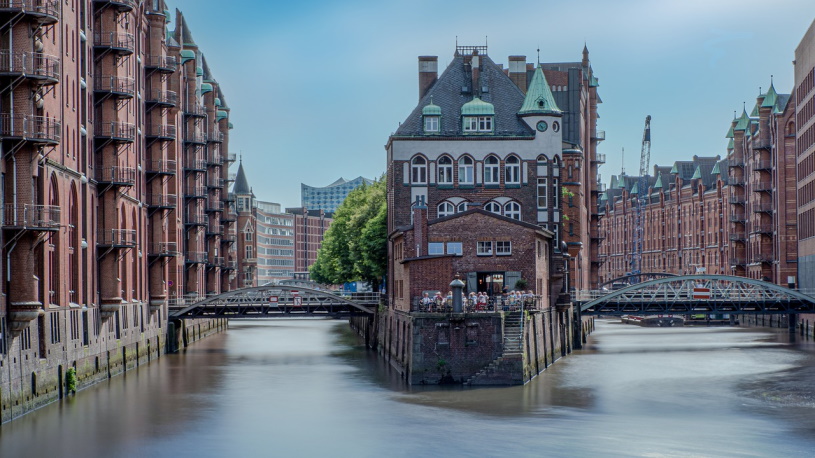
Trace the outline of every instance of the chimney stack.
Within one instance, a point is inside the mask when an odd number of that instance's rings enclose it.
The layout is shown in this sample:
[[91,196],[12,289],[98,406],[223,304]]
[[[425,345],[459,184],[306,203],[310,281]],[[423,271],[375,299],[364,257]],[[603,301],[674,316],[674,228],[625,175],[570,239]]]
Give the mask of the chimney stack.
[[419,99],[425,96],[430,87],[437,81],[438,75],[438,56],[418,56],[419,78]]
[[525,95],[527,91],[526,56],[509,56],[509,67],[508,69],[510,78],[521,90]]
[[413,207],[413,216],[414,240],[416,245],[415,250],[415,257],[423,256],[427,254],[428,207],[427,207],[424,194],[416,197]]

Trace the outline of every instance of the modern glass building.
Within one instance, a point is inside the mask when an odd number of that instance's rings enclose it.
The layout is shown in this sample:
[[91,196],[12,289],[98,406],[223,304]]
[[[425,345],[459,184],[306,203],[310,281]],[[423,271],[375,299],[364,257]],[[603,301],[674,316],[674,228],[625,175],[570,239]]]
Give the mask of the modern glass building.
[[363,184],[372,184],[374,181],[360,176],[355,179],[348,181],[342,178],[327,186],[323,187],[314,187],[301,183],[301,206],[310,210],[321,210],[333,213],[339,206],[350,192],[357,187]]

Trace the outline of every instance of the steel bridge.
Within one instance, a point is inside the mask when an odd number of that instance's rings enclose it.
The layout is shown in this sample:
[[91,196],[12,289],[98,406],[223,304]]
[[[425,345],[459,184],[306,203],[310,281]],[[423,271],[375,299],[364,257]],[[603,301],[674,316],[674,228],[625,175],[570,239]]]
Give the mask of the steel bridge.
[[676,315],[697,314],[786,314],[815,313],[815,297],[771,283],[742,277],[719,275],[687,275],[655,279],[628,286],[615,291],[600,291],[578,292],[573,299],[579,314],[585,316],[609,315],[607,316],[672,314]]
[[208,297],[190,304],[170,307],[170,318],[186,319],[205,318],[280,318],[303,317],[325,317],[338,318],[359,315],[369,315],[373,313],[381,298],[380,293],[356,293],[350,298],[331,293],[327,291],[299,286],[283,285],[274,285],[239,289]]

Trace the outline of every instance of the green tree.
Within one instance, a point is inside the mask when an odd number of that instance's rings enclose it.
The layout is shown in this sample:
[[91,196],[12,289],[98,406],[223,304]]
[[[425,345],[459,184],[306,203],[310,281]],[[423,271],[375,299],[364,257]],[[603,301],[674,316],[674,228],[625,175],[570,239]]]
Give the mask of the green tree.
[[338,284],[353,281],[366,281],[377,291],[386,272],[387,262],[387,211],[385,181],[384,177],[372,184],[358,187],[349,194],[335,213],[333,222],[326,233],[315,263],[310,269],[312,280],[323,283]]

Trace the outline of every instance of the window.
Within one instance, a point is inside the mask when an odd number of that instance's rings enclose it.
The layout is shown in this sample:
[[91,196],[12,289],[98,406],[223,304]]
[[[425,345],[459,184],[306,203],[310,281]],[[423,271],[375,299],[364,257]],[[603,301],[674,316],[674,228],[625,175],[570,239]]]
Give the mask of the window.
[[499,171],[499,160],[494,156],[490,156],[485,159],[484,164],[484,184],[500,184]]
[[552,200],[553,208],[559,208],[559,198],[560,190],[558,184],[558,179],[554,178],[552,180]]
[[449,202],[443,202],[437,206],[437,211],[438,217],[441,217],[453,215],[455,212],[453,204]]
[[548,208],[548,178],[539,178],[537,188],[537,204],[538,208]]
[[444,254],[444,243],[442,242],[430,242],[428,245],[428,254],[431,255],[440,255]]
[[453,184],[453,163],[451,158],[446,156],[442,156],[438,161],[438,184]]
[[501,215],[501,208],[499,204],[495,202],[489,202],[485,205],[484,209],[489,212]]
[[250,258],[248,259],[254,258],[254,254],[253,247],[251,246],[246,246],[245,249],[245,258]]
[[460,202],[462,203],[458,204],[456,211],[459,213],[466,211],[467,211],[468,205],[468,203],[466,202]]
[[520,205],[516,202],[510,202],[504,205],[504,216],[517,220],[521,220],[521,209]]
[[477,255],[482,256],[492,256],[492,241],[477,241]]
[[447,254],[463,255],[463,247],[461,242],[448,242],[447,245]]
[[244,233],[244,240],[247,242],[251,242],[252,240],[252,234],[251,232],[248,232]]
[[473,159],[467,156],[461,157],[458,162],[458,180],[459,184],[473,184]]
[[496,255],[503,256],[512,255],[511,245],[511,241],[496,241]]
[[481,116],[477,117],[473,116],[465,116],[463,119],[463,128],[464,132],[490,132],[493,130],[492,126],[493,120],[492,116]]
[[412,175],[411,182],[415,184],[422,184],[426,183],[427,179],[426,172],[427,168],[426,161],[423,157],[417,155],[412,161]]
[[439,116],[424,116],[424,128],[425,132],[439,132]]
[[520,184],[520,162],[518,158],[514,156],[511,156],[506,159],[505,164],[505,184]]

